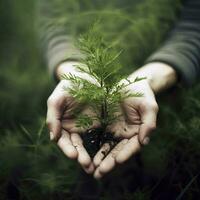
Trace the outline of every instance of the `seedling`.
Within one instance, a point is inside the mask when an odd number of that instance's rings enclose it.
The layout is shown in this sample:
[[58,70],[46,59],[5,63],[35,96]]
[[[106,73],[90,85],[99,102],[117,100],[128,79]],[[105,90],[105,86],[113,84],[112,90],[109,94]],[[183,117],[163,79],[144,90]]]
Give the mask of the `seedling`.
[[[76,66],[79,71],[88,75],[95,81],[91,81],[71,74],[65,74],[63,78],[70,81],[72,86],[66,90],[74,97],[79,104],[89,106],[91,110],[95,113],[95,116],[90,116],[85,114],[81,114],[81,112],[76,112],[76,117],[77,121],[76,123],[77,127],[83,128],[88,130],[83,136],[85,146],[92,158],[104,143],[109,143],[112,147],[119,141],[114,137],[114,133],[107,132],[107,127],[119,118],[118,110],[121,102],[128,97],[139,97],[143,95],[140,93],[134,93],[125,88],[129,85],[144,78],[136,78],[133,82],[127,79],[126,83],[121,81],[123,77],[120,74],[121,65],[119,63],[119,57],[122,51],[116,52],[113,45],[107,43],[101,34],[98,30],[98,25],[95,24],[88,32],[80,36],[78,42],[78,46],[84,58],[81,60],[80,65]],[[96,121],[100,122],[100,127],[95,129],[90,129],[91,125]]]

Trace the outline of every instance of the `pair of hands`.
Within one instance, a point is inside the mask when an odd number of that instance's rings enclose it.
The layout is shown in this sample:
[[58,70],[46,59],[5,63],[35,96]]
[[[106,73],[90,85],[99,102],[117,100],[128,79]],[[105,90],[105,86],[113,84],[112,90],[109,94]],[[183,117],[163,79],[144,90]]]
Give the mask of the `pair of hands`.
[[[84,147],[83,142],[80,136],[86,130],[81,130],[76,127],[76,119],[73,118],[73,110],[76,105],[74,100],[63,88],[68,88],[70,85],[69,81],[61,80],[49,98],[47,104],[48,108],[47,113],[47,124],[50,131],[50,136],[51,140],[56,140],[59,147],[68,158],[77,160],[83,168],[87,174],[93,174],[96,179],[100,178],[110,171],[119,163],[123,163],[141,149],[142,145],[145,145],[149,143],[149,135],[156,127],[156,121],[158,109],[154,93],[149,83],[148,79],[134,83],[128,86],[129,91],[138,92],[142,92],[144,97],[126,99],[121,106],[121,109],[123,113],[123,117],[118,121],[109,126],[109,131],[115,134],[116,137],[120,136],[121,140],[110,152],[110,144],[104,144],[92,160]],[[73,71],[72,63],[69,63],[63,66],[65,67],[64,73],[68,73],[68,70]],[[82,111],[88,114],[92,114],[92,110],[86,109]],[[109,152],[106,156],[100,152]],[[62,74],[63,70],[61,70],[60,74]],[[130,76],[134,77],[134,73]],[[96,127],[95,123],[92,127]]]

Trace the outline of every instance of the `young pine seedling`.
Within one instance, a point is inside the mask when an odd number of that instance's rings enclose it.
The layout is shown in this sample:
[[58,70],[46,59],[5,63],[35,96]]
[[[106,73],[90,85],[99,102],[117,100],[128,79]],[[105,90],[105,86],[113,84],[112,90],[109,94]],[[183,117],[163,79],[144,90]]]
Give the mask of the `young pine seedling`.
[[[118,111],[119,111],[120,104],[125,99],[129,97],[139,97],[143,95],[140,93],[133,93],[126,89],[128,85],[145,78],[137,78],[132,82],[127,79],[127,83],[119,82],[124,78],[120,74],[121,65],[119,63],[119,57],[122,51],[116,52],[113,46],[106,43],[102,35],[98,30],[98,26],[94,25],[88,32],[80,36],[78,43],[78,47],[83,55],[83,58],[80,65],[76,66],[77,70],[90,76],[95,81],[91,81],[71,74],[65,74],[63,78],[71,82],[71,87],[67,88],[69,95],[70,93],[81,106],[86,105],[95,113],[95,116],[91,116],[86,114],[81,114],[80,108],[75,112],[76,120],[76,126],[88,130],[82,137],[84,141],[84,146],[92,158],[104,143],[109,143],[112,150],[113,146],[120,141],[114,137],[114,133],[107,132],[107,127],[115,121],[119,119]],[[96,121],[100,122],[100,127],[95,129],[90,129],[91,125]]]

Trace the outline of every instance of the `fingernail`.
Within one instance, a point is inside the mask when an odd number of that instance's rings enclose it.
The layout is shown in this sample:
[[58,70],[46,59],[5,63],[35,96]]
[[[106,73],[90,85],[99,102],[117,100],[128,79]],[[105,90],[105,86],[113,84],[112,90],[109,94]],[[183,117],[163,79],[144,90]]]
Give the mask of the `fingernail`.
[[145,137],[143,141],[143,145],[148,145],[150,141],[150,138],[149,137]]
[[54,140],[54,136],[53,132],[50,132],[50,140]]

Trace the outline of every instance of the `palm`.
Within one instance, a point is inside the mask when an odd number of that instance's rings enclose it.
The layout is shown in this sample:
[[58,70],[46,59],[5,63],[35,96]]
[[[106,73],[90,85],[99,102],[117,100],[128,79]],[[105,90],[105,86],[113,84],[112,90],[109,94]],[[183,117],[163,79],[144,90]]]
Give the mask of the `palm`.
[[[108,144],[104,144],[102,148],[96,155],[94,158],[94,163],[97,168],[94,174],[95,178],[100,178],[103,174],[107,173],[118,163],[122,163],[129,159],[132,155],[139,151],[142,143],[145,144],[144,140],[149,133],[155,128],[157,112],[158,111],[157,104],[153,92],[150,87],[146,81],[142,81],[137,84],[131,85],[129,89],[133,91],[139,91],[137,90],[144,92],[143,97],[137,98],[129,98],[125,100],[121,106],[120,112],[121,116],[118,121],[117,121],[108,127],[109,131],[114,133],[116,137],[120,137],[121,139],[119,143],[111,150]],[[110,152],[105,158],[102,154],[102,150],[105,152]]]
[[115,137],[125,138],[129,138],[139,133],[139,128],[141,124],[141,119],[140,114],[138,111],[138,107],[135,100],[135,99],[132,99],[132,98],[127,101],[123,103],[118,114],[121,116],[110,126],[108,128],[109,131],[115,134]]

